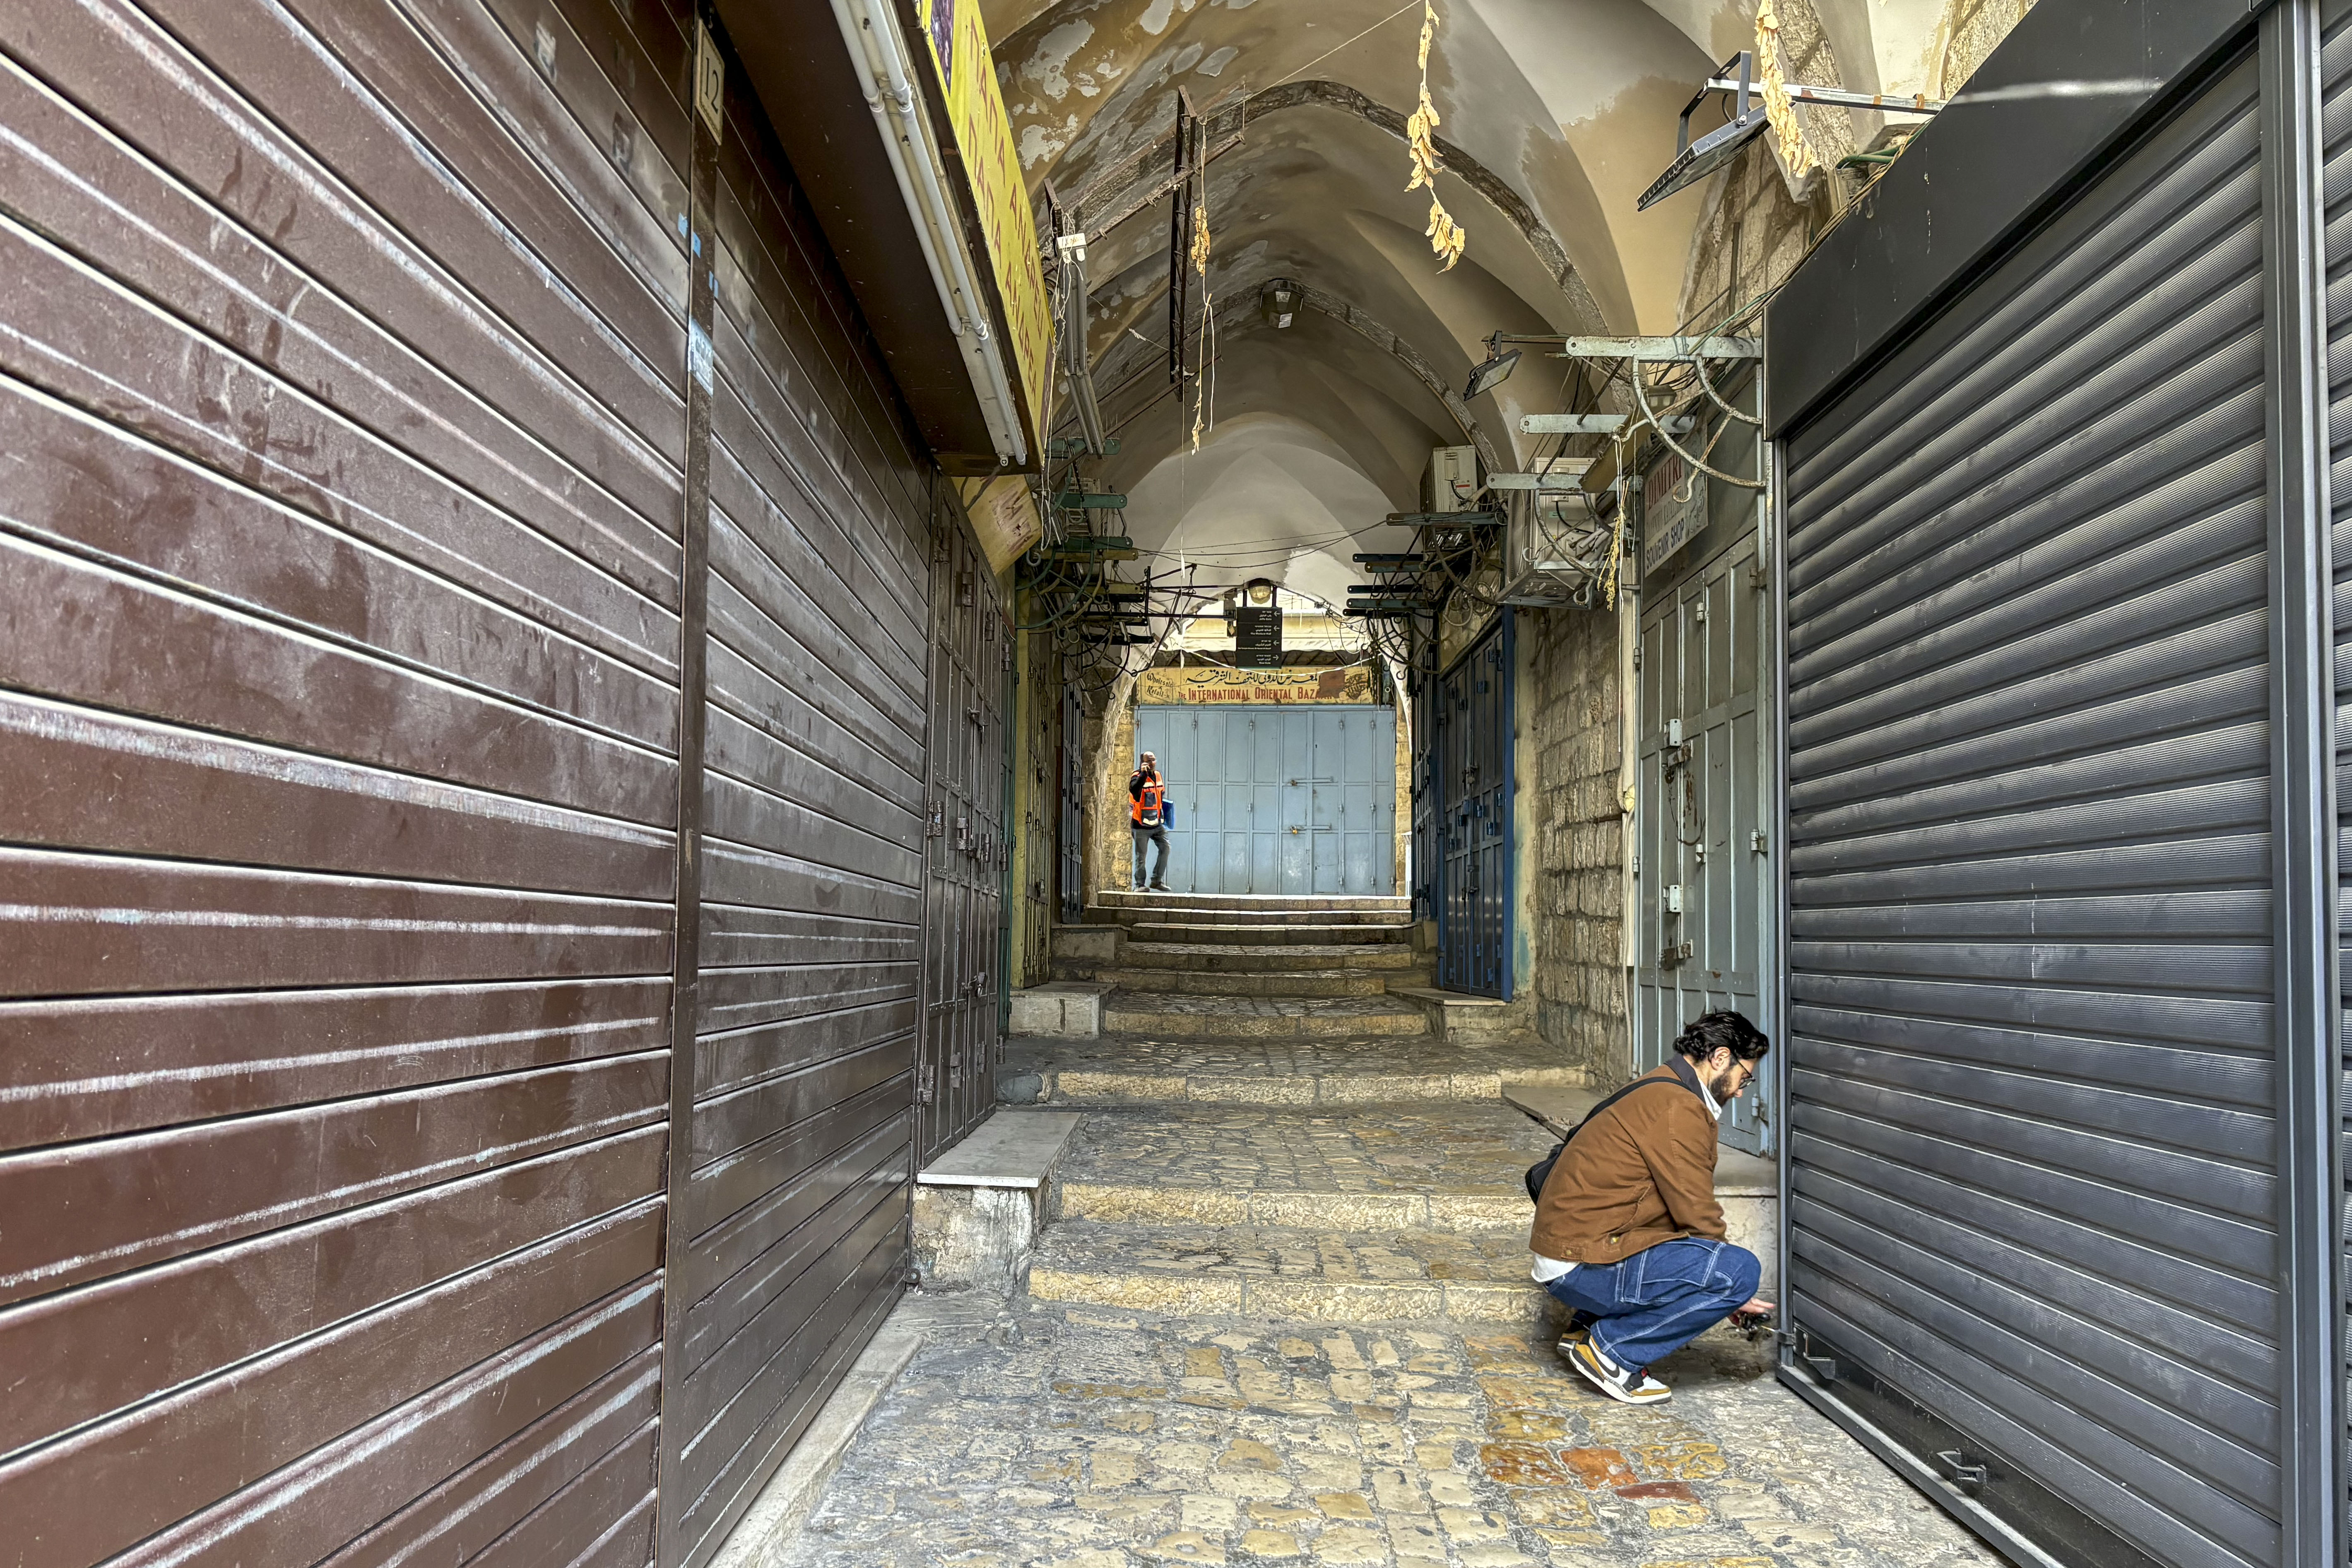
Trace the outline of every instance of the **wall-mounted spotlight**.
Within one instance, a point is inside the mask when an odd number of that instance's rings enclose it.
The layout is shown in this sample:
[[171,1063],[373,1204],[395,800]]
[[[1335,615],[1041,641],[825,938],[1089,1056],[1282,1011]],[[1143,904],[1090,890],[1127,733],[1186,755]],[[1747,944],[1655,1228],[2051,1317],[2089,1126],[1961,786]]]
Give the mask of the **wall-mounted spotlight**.
[[1474,400],[1493,389],[1507,378],[1521,357],[1520,351],[1516,349],[1497,353],[1490,339],[1488,356],[1484,362],[1473,368],[1464,392],[1465,401]]
[[[1681,112],[1675,158],[1638,199],[1636,210],[1643,210],[1703,180],[1732,160],[1748,142],[1763,134],[1768,125],[1767,110],[1753,85],[1754,55],[1744,50],[1720,65]],[[1895,114],[1933,116],[1946,105],[1919,94],[1907,98],[1789,83],[1784,88],[1792,101]],[[1732,96],[1731,115],[1726,123],[1693,140],[1689,122],[1693,114],[1713,92]]]
[[1290,327],[1304,302],[1304,289],[1295,281],[1277,278],[1266,283],[1261,290],[1261,310],[1265,320],[1277,330]]
[[1244,591],[1248,603],[1255,606],[1264,607],[1275,602],[1276,587],[1273,581],[1261,578],[1253,580],[1244,585]]

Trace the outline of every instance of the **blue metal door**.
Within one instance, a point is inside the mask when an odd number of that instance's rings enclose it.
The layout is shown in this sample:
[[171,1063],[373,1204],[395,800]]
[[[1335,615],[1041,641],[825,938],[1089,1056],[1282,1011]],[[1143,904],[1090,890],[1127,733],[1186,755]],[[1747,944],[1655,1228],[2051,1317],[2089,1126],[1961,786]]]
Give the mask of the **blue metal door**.
[[1137,751],[1156,754],[1176,820],[1170,831],[1169,886],[1177,892],[1276,894],[1385,894],[1394,891],[1394,710],[1382,706],[1303,705],[1149,705],[1137,708]]
[[1506,608],[1496,622],[1438,681],[1433,743],[1440,847],[1436,904],[1439,917],[1437,982],[1444,989],[1509,999],[1513,979],[1510,952],[1513,668],[1513,613]]

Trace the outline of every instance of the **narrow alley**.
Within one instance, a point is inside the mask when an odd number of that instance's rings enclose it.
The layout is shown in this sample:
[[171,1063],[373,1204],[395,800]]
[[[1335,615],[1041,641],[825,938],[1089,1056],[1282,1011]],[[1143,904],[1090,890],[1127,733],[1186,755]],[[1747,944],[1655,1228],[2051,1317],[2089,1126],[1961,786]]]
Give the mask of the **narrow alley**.
[[2352,1568],[2352,0],[0,0],[0,1568]]
[[[1073,1111],[1022,1296],[924,1288],[897,1320],[923,1344],[847,1455],[786,1563],[824,1568],[917,1562],[1093,1568],[1147,1563],[1456,1565],[1682,1563],[1737,1568],[1784,1560],[1848,1568],[1945,1568],[1998,1561],[1832,1425],[1769,1380],[1770,1345],[1725,1328],[1657,1369],[1677,1395],[1671,1406],[1632,1410],[1598,1398],[1553,1352],[1556,1324],[1527,1281],[1525,1171],[1555,1136],[1522,1105],[1577,1116],[1592,1102],[1531,1038],[1440,1038],[1413,1006],[1363,1012],[1383,991],[1421,989],[1399,900],[1259,900],[1139,895],[1110,903],[1129,936],[1118,964],[1072,964],[1072,973],[1164,987],[1112,1005],[1099,1040],[1012,1039],[1006,1072],[1044,1106],[999,1119]],[[1178,1011],[1167,1000],[1205,994],[1218,1002]],[[1334,945],[1335,929],[1370,937]]]

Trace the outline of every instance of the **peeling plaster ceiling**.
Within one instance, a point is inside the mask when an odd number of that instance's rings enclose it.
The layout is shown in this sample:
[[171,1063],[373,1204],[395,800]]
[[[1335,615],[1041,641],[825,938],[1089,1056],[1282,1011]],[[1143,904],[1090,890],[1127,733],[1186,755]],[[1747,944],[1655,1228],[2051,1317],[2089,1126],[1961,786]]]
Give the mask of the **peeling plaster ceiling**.
[[[1428,194],[1403,190],[1411,168],[1399,127],[1416,101],[1418,0],[982,0],[1024,173],[1101,224],[1169,163],[1163,148],[1125,178],[1104,178],[1171,130],[1178,86],[1210,117],[1276,89],[1207,180],[1218,334],[1213,427],[1193,453],[1191,409],[1166,394],[1169,201],[1163,198],[1088,247],[1095,321],[1089,346],[1107,416],[1124,443],[1101,477],[1131,498],[1125,525],[1144,550],[1181,550],[1204,584],[1265,574],[1330,596],[1359,575],[1350,552],[1403,548],[1410,536],[1377,525],[1386,510],[1413,510],[1431,447],[1471,439],[1426,378],[1458,389],[1490,331],[1671,331],[1704,193],[1691,190],[1643,215],[1634,201],[1672,155],[1676,115],[1709,67],[1752,37],[1752,10],[1732,0],[1437,0],[1442,24],[1428,71],[1447,168],[1438,190],[1471,240],[1460,266],[1441,274],[1423,237]],[[1489,447],[1512,465],[1534,456],[1518,415],[1560,409],[1561,366],[1530,353],[1510,381],[1467,409]],[[1258,290],[1275,278],[1289,278],[1345,304],[1347,322],[1312,312],[1277,331],[1254,308]],[[1890,0],[1830,0],[1855,12]]]

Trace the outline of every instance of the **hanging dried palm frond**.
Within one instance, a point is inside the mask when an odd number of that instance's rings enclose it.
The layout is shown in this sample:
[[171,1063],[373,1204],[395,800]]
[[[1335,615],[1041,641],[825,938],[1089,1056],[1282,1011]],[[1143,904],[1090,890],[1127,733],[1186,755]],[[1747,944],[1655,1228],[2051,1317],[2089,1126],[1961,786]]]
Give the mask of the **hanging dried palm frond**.
[[1431,132],[1442,121],[1431,100],[1427,81],[1428,57],[1440,21],[1429,0],[1424,0],[1424,17],[1419,39],[1418,61],[1421,76],[1418,107],[1407,122],[1408,145],[1414,170],[1407,192],[1427,185],[1432,195],[1426,234],[1434,254],[1444,258],[1444,270],[1451,270],[1466,247],[1466,232],[1452,218],[1438,196],[1434,180],[1440,164]]
[[1193,208],[1193,224],[1188,258],[1201,279],[1202,315],[1197,362],[1201,367],[1194,386],[1194,418],[1191,431],[1192,449],[1198,453],[1205,424],[1213,417],[1209,405],[1213,384],[1213,301],[1205,278],[1211,251],[1211,237],[1206,216],[1205,179],[1202,191]]

